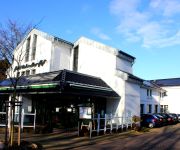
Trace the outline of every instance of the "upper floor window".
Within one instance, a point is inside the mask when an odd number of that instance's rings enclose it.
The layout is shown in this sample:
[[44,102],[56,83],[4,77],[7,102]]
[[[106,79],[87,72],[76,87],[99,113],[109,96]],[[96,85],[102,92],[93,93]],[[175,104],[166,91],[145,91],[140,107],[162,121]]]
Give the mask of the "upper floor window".
[[27,39],[26,46],[25,59],[26,62],[29,61],[29,55],[30,47],[30,43],[31,37],[30,37]]
[[17,77],[20,77],[20,72],[17,72]]
[[34,69],[32,70],[31,71],[32,76],[33,75],[36,74],[36,70]]
[[151,89],[147,89],[147,97],[152,97],[152,90]]
[[30,75],[30,70],[26,70],[26,76]]
[[160,92],[159,94],[161,99],[162,97],[163,99],[163,93]]
[[159,94],[161,99],[165,96],[166,96],[166,93],[164,92],[162,93],[161,91]]
[[79,51],[78,46],[74,48],[74,52],[73,61],[73,71],[77,71],[78,69],[78,55]]
[[21,74],[21,76],[25,76],[25,71],[22,71]]
[[37,39],[37,35],[35,34],[34,33],[33,38],[32,49],[31,60],[35,60],[36,50]]

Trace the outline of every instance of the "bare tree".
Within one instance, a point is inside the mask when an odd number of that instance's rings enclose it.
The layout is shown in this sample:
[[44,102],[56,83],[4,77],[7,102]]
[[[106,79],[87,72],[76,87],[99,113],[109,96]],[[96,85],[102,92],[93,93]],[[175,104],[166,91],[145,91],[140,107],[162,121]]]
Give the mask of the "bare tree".
[[[13,90],[11,97],[11,99],[8,103],[10,114],[10,125],[9,140],[8,144],[11,146],[13,145],[14,135],[14,123],[15,109],[15,105],[20,106],[20,103],[18,103],[17,98],[17,86],[22,76],[16,74],[18,73],[14,71],[13,64],[15,63],[17,67],[18,68],[21,64],[25,56],[25,52],[23,52],[23,47],[18,50],[18,55],[17,53],[15,57],[14,55],[15,53],[14,52],[18,46],[23,45],[24,41],[25,43],[27,33],[31,31],[32,27],[32,25],[22,25],[16,21],[10,20],[8,20],[7,24],[4,25],[6,26],[1,25],[0,28],[0,60],[5,60],[9,63],[9,67],[6,72],[8,80],[9,78],[11,85],[11,86]],[[18,144],[20,144],[20,124],[19,122],[18,140]],[[5,140],[7,141],[7,131],[6,134]],[[20,112],[19,115],[20,117]],[[19,121],[20,123],[20,118]]]

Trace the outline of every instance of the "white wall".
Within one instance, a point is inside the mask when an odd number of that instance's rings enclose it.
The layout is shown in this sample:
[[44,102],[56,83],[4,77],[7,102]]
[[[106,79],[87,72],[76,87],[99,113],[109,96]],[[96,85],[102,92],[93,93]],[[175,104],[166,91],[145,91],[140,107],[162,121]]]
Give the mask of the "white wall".
[[52,56],[51,55],[51,60],[50,71],[54,71],[66,69],[70,70],[70,65],[71,51],[71,47],[66,45],[66,44],[54,42],[53,45],[51,54]]
[[135,115],[139,116],[140,114],[140,85],[130,82],[126,82],[125,89],[125,109],[126,115],[132,114],[130,115]]
[[107,107],[106,109],[108,114],[112,113],[113,114],[117,114],[119,116],[123,116],[125,113],[125,80],[119,77],[118,74],[117,75],[112,78],[114,78],[114,82],[110,83],[112,84],[111,88],[112,87],[114,91],[116,91],[120,97],[119,99],[108,99],[107,102]]
[[161,87],[167,91],[167,96],[164,97],[163,100],[160,101],[160,104],[163,105],[168,105],[168,109],[170,113],[179,113],[180,115],[180,86],[174,86],[170,87]]
[[[70,69],[70,65],[71,51],[72,46],[65,43],[57,40],[55,41],[53,36],[51,36],[43,32],[33,29],[28,36],[16,49],[14,53],[16,58],[22,54],[22,56],[24,56],[22,61],[20,65],[30,65],[33,63],[37,63],[41,60],[46,60],[45,64],[43,66],[37,67],[39,66],[33,67],[31,67],[24,69],[19,70],[19,72],[23,72],[23,71],[36,69],[36,74],[38,73],[42,73],[46,72],[55,71],[63,69]],[[35,60],[31,60],[32,49],[33,37],[34,33],[35,34],[37,35],[36,52]],[[26,43],[26,39],[31,36],[30,45],[29,61],[27,62],[25,62]],[[17,62],[13,64],[14,67],[17,66]],[[17,72],[14,73],[17,74]]]
[[106,78],[110,75],[114,74],[116,65],[116,56],[96,46],[96,42],[90,41],[93,43],[89,44],[85,42],[79,41],[82,43],[79,43],[79,47],[78,72],[80,72],[96,76],[102,77],[102,76]]
[[147,96],[147,92],[148,86],[147,88],[143,87],[141,87],[140,92],[140,98],[141,104],[144,104],[144,112],[145,114],[149,112],[146,111],[148,110],[148,106],[149,104],[152,105],[152,113],[156,112],[155,111],[155,105],[158,105],[158,112],[160,112],[160,97],[159,92],[160,92],[159,90],[155,88],[151,88],[152,92],[152,96],[151,97]]
[[132,74],[133,73],[132,68],[132,63],[126,60],[122,59],[118,57],[116,59],[116,68],[118,69]]
[[[50,70],[50,66],[51,54],[52,43],[49,37],[47,39],[46,34],[39,34],[42,33],[37,30],[32,30],[26,39],[19,45],[14,52],[15,59],[16,58],[17,58],[21,55],[23,59],[22,61],[18,61],[22,63],[19,65],[31,65],[33,63],[37,63],[41,60],[46,60],[45,64],[43,66],[37,67],[39,66],[26,68],[24,69],[20,69],[19,71],[20,73],[27,70],[31,70],[36,69],[36,73],[40,73],[47,72]],[[37,39],[36,50],[35,60],[31,60],[32,49],[33,35],[35,34],[37,35]],[[29,61],[27,62],[25,62],[26,44],[26,40],[30,35],[31,37],[30,44]],[[15,61],[13,64],[13,69],[16,65],[17,67],[17,63]],[[17,74],[17,71],[14,73]]]
[[[124,111],[130,111],[134,114],[139,115],[140,96],[137,94],[139,91],[138,86],[140,85],[132,85],[134,90],[135,91],[132,91],[130,87],[125,90],[126,82],[127,78],[127,74],[119,70],[125,70],[127,72],[133,72],[128,63],[121,60],[118,61],[117,56],[117,50],[113,48],[106,46],[102,44],[85,38],[81,38],[74,44],[76,45],[74,46],[79,45],[79,51],[78,68],[78,72],[79,72],[99,77],[103,80],[115,91],[119,94],[120,98],[118,99],[108,99],[107,102],[107,113],[117,114],[117,115],[121,116],[125,114],[126,112]],[[131,101],[130,94],[125,94],[126,90],[128,92],[129,88],[130,89],[129,93],[136,95],[138,98],[135,99],[136,103],[134,106],[133,104],[125,110],[126,107],[125,107],[128,103],[128,101]],[[118,65],[119,69],[118,71],[117,68]],[[135,93],[135,94],[130,92],[136,92]],[[126,103],[126,99],[127,97],[127,101]],[[117,63],[122,63],[120,64]]]

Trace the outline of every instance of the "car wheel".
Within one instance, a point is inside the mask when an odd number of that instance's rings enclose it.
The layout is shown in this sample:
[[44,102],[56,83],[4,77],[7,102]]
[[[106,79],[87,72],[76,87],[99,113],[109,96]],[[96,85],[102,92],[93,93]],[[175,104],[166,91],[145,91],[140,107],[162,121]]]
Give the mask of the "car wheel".
[[149,123],[149,128],[153,128],[154,126],[154,124],[153,123]]

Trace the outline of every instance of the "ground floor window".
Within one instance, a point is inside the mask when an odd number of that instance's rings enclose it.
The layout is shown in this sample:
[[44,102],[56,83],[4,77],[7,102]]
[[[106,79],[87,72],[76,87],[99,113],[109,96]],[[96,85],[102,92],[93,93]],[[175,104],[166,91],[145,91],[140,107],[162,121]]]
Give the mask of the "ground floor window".
[[0,112],[5,112],[6,111],[5,106],[5,101],[3,100],[1,101],[0,102]]
[[161,105],[161,110],[160,108],[161,113],[167,113],[168,111],[168,105]]
[[148,104],[147,110],[148,108],[147,113],[152,113],[152,105],[150,104]]
[[158,105],[155,105],[154,113],[158,113]]
[[144,104],[141,104],[140,107],[140,113],[143,114],[144,114]]

